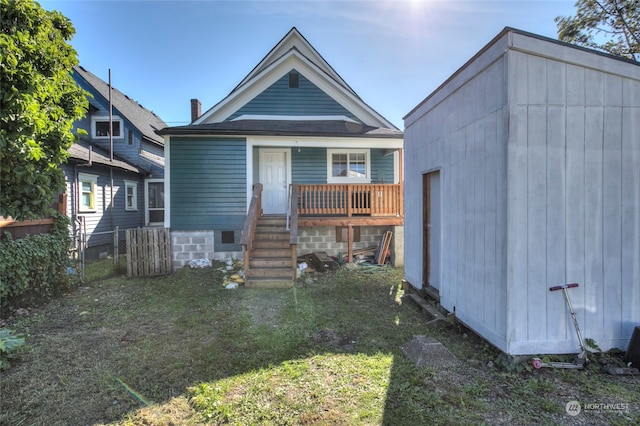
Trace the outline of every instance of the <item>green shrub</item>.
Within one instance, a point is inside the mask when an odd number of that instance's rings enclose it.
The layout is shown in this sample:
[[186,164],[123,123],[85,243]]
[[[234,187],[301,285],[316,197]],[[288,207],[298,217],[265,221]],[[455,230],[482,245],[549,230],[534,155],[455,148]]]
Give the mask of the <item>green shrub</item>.
[[15,240],[7,232],[0,240],[0,313],[2,317],[18,307],[33,306],[48,300],[70,289],[72,282],[67,272],[70,262],[69,255],[72,241],[69,235],[69,219],[65,216],[57,214],[55,218],[53,229],[47,234],[31,235]]
[[0,371],[7,369],[10,365],[10,360],[15,358],[20,349],[22,348],[25,343],[25,338],[21,335],[15,335],[13,331],[9,329],[3,328],[0,331]]

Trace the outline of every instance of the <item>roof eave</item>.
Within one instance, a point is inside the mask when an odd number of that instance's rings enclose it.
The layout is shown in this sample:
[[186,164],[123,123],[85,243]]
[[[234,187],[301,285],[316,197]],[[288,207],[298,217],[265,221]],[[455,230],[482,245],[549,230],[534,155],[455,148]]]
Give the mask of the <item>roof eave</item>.
[[396,139],[403,140],[404,134],[374,134],[366,133],[362,134],[358,133],[316,132],[297,132],[275,131],[253,130],[217,129],[201,129],[187,128],[183,129],[167,128],[158,133],[162,135],[173,136],[186,136],[190,135],[195,136],[236,136],[240,137],[247,136],[276,136],[299,137],[341,137],[360,138],[383,139]]

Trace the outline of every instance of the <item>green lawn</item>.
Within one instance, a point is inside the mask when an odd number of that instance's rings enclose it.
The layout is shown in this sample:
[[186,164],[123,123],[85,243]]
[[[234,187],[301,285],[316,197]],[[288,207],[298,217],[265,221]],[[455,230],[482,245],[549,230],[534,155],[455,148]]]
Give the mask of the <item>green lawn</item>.
[[[275,290],[244,289],[227,290],[222,287],[222,273],[216,269],[184,269],[171,276],[138,280],[112,275],[111,264],[105,261],[88,267],[86,282],[76,291],[16,320],[11,328],[27,334],[28,349],[10,370],[0,373],[0,425],[82,425],[86,424],[175,425],[191,424],[282,425],[318,424],[323,425],[540,424],[640,424],[640,378],[608,376],[593,365],[585,371],[530,371],[505,365],[493,348],[461,325],[453,324],[441,330],[429,330],[419,309],[402,298],[402,270],[387,268],[308,275],[291,289]],[[451,368],[418,367],[402,353],[401,346],[420,333],[438,338],[461,362]],[[566,414],[565,405],[575,399],[589,409],[574,417]],[[594,403],[626,404],[626,409],[593,410]]]

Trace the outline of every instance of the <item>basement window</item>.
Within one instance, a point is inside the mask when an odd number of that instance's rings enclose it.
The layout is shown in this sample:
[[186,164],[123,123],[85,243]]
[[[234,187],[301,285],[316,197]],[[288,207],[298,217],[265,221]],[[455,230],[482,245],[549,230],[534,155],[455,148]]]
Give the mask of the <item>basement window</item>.
[[221,231],[221,243],[224,244],[234,244],[235,242],[235,232],[233,231]]

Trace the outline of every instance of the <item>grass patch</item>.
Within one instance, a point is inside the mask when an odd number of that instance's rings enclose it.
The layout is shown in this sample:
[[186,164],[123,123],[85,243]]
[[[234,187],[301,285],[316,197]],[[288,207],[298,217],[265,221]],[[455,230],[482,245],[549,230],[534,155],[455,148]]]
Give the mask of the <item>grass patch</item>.
[[[112,259],[87,266],[85,283],[73,293],[56,300],[10,326],[27,337],[28,350],[8,370],[0,373],[0,424],[59,425],[73,424],[152,425],[199,424],[271,425],[328,424],[371,425],[510,423],[515,424],[545,423],[566,424],[574,420],[563,411],[567,401],[576,400],[586,403],[621,403],[630,406],[626,412],[588,412],[575,419],[584,423],[639,423],[640,396],[637,391],[638,378],[606,376],[593,367],[585,371],[508,371],[500,366],[497,351],[459,325],[433,332],[425,328],[425,319],[413,305],[402,303],[402,271],[389,268],[375,273],[343,270],[316,276],[290,289],[223,289],[221,272],[214,269],[183,269],[171,276],[131,280],[113,268]],[[459,358],[461,366],[446,368],[418,367],[402,353],[401,347],[418,334],[433,335]]]

